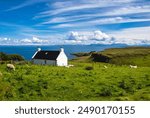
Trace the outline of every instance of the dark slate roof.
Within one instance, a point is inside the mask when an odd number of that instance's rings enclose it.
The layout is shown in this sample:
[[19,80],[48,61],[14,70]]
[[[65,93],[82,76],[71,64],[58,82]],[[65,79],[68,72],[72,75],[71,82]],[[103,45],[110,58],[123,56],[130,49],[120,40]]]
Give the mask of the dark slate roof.
[[35,59],[41,59],[52,60],[56,60],[60,52],[61,51],[38,51],[37,54],[32,58]]

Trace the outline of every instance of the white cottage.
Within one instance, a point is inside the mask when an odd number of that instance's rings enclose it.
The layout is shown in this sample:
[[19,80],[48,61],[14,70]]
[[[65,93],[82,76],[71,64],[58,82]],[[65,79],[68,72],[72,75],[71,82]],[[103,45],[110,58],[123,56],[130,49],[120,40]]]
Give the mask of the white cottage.
[[34,64],[47,65],[63,66],[67,66],[68,64],[68,59],[65,53],[63,48],[60,49],[60,51],[51,51],[41,50],[39,47],[36,53],[35,51],[35,54],[33,55],[32,60]]

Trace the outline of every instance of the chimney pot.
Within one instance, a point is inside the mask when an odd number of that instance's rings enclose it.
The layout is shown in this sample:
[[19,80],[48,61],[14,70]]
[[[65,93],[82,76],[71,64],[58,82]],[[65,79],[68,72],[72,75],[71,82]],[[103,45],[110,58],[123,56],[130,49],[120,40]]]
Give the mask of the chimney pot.
[[41,51],[41,48],[36,49],[39,51]]
[[64,52],[64,49],[62,48],[59,50],[62,52]]

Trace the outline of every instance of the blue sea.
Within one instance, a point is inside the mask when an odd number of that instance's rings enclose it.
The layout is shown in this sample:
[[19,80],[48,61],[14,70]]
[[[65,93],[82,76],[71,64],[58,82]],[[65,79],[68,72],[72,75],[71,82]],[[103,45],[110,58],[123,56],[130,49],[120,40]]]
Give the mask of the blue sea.
[[114,48],[125,47],[128,45],[123,45],[119,44],[117,45],[62,45],[64,46],[60,45],[53,45],[47,46],[49,45],[43,46],[34,46],[36,45],[30,46],[8,46],[0,45],[0,52],[3,52],[9,54],[18,54],[22,56],[27,60],[31,60],[32,57],[35,52],[36,52],[37,48],[41,48],[43,50],[59,50],[60,48],[64,48],[65,52],[70,60],[71,59],[75,58],[75,56],[71,53],[84,52],[97,51],[101,51],[108,48]]

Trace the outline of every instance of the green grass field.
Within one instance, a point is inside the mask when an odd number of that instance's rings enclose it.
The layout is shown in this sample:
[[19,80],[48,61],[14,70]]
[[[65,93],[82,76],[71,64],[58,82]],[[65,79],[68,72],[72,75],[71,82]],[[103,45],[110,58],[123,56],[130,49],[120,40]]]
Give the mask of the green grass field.
[[[140,57],[139,54],[132,53],[132,56],[125,56],[125,55],[119,58],[113,58],[116,64],[108,63],[96,62],[92,61],[91,57],[86,55],[87,56],[83,56],[68,62],[74,65],[74,67],[67,68],[65,67],[48,66],[38,65],[34,65],[30,63],[22,63],[14,64],[17,70],[13,71],[7,70],[5,63],[1,63],[0,68],[0,100],[52,100],[54,101],[67,100],[71,101],[76,100],[96,101],[109,100],[116,101],[123,100],[150,100],[150,54],[142,54],[142,57],[140,51],[139,50],[135,52],[139,52],[140,53]],[[138,65],[138,68],[130,68],[127,62],[131,62]],[[107,68],[103,67],[107,65]]]
[[0,100],[150,100],[150,67],[140,67],[136,69],[130,68],[127,66],[119,66],[108,64],[107,65],[107,69],[102,66],[106,65],[106,64],[102,63],[80,63],[72,62],[75,66],[70,68],[62,67],[46,66],[34,65],[30,64],[20,65],[16,65],[16,71],[8,71],[5,64],[0,66]]

